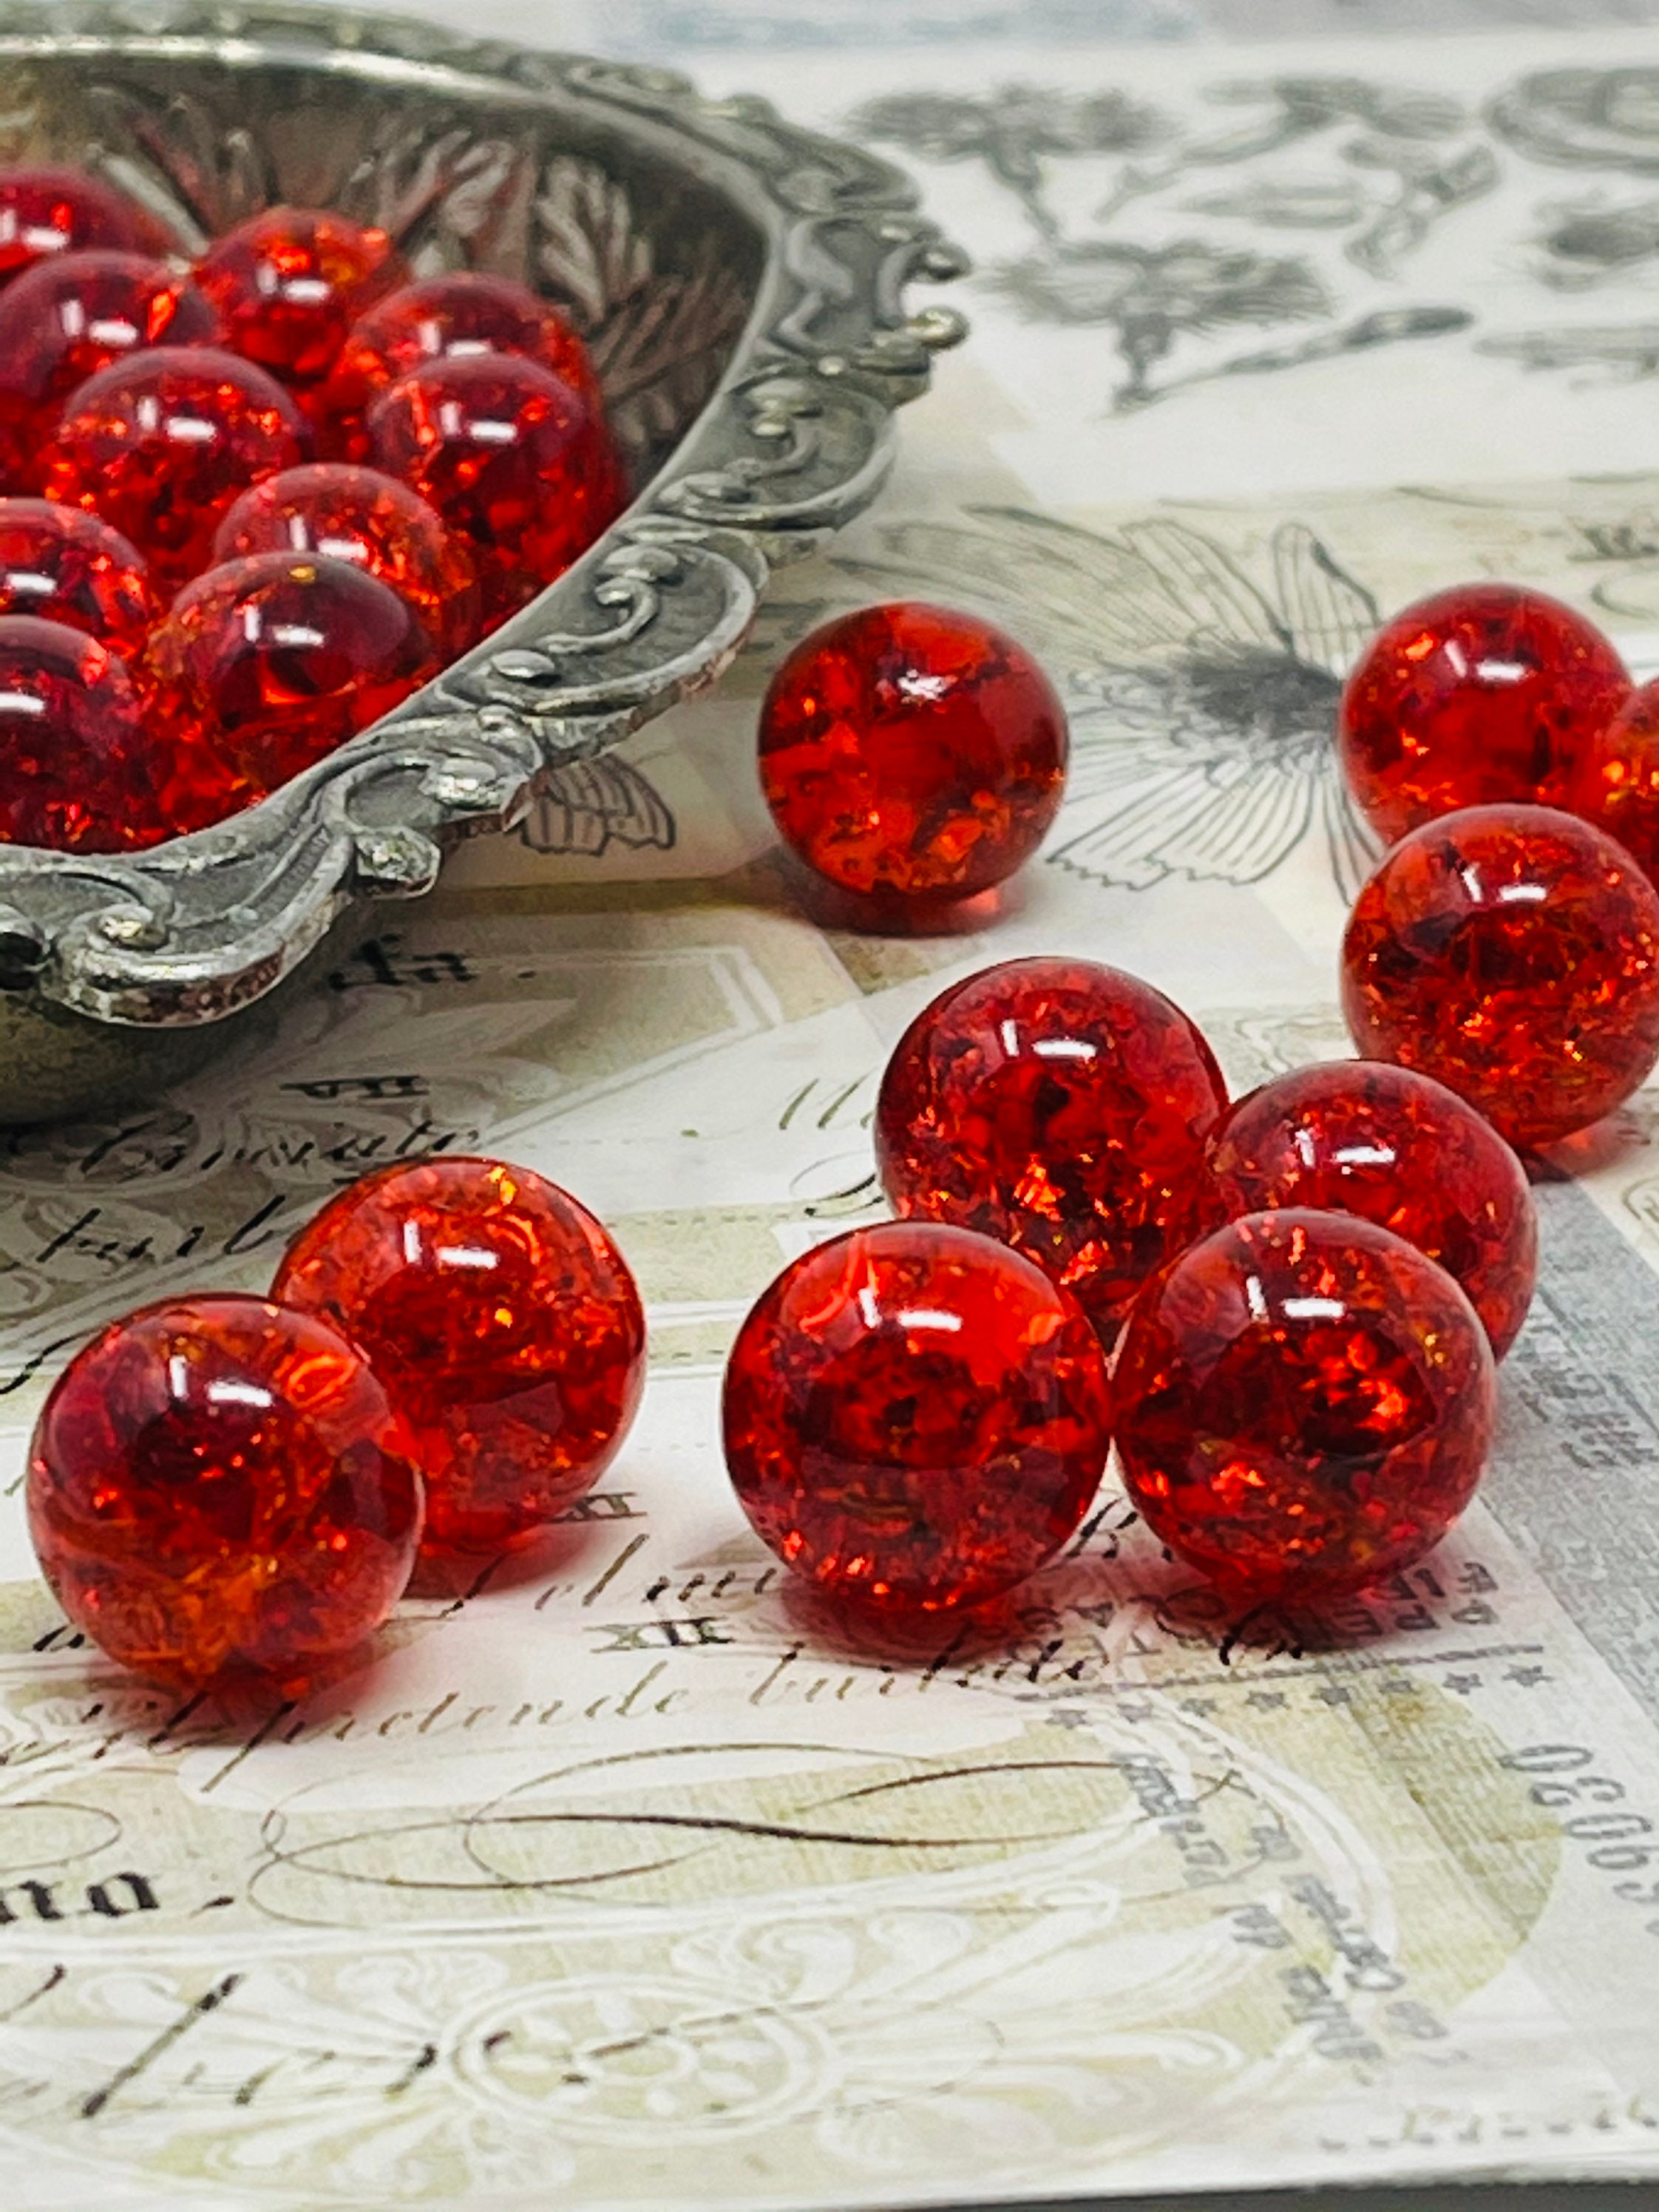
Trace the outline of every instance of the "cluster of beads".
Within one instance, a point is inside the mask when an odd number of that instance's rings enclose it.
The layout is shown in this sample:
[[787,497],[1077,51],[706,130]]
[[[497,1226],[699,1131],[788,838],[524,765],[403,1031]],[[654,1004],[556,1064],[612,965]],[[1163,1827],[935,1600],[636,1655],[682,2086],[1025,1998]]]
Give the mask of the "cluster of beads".
[[1448,589],[1404,611],[1374,639],[1346,685],[1339,715],[1338,747],[1353,797],[1389,849],[1353,908],[1342,954],[1344,1005],[1359,1050],[1432,1075],[1468,1099],[1515,1144],[1533,1148],[1573,1134],[1607,1115],[1645,1080],[1659,1053],[1659,684],[1637,687],[1612,644],[1584,617],[1538,592],[1484,582]]
[[744,1322],[731,1359],[725,1401],[726,1452],[739,1497],[762,1537],[836,1596],[878,1607],[935,1609],[975,1602],[1006,1589],[1060,1547],[1084,1522],[1115,1440],[1128,1496],[1164,1543],[1245,1603],[1319,1601],[1408,1565],[1443,1536],[1474,1493],[1492,1431],[1496,1364],[1523,1320],[1536,1275],[1536,1231],[1530,1192],[1516,1155],[1469,1106],[1428,1077],[1359,1060],[1304,1068],[1233,1103],[1196,1025],[1146,982],[1079,960],[1023,959],[992,967],[945,990],[912,1023],[887,1064],[876,1113],[877,1163],[897,1220],[822,1245],[786,1270]]
[[[1401,617],[1372,647],[1346,696],[1340,738],[1358,793],[1395,844],[1353,909],[1344,957],[1349,1011],[1364,1058],[1302,1068],[1235,1101],[1197,1024],[1146,981],[1074,957],[1010,960],[950,985],[902,1034],[884,1073],[873,1121],[878,1176],[896,1218],[806,1251],[764,1291],[739,1329],[725,1374],[723,1444],[737,1497],[764,1542],[823,1591],[876,1612],[932,1611],[993,1601],[1062,1549],[1084,1524],[1115,1443],[1129,1499],[1170,1551],[1244,1605],[1319,1603],[1405,1568],[1439,1541],[1475,1492],[1496,1420],[1496,1370],[1524,1320],[1537,1276],[1537,1218],[1517,1145],[1581,1128],[1630,1091],[1659,1055],[1659,891],[1603,828],[1540,800],[1638,782],[1645,707],[1607,645],[1564,608],[1485,586]],[[496,1163],[440,1160],[383,1170],[330,1205],[293,1244],[266,1303],[210,1297],[152,1310],[114,1326],[76,1359],[48,1401],[35,1443],[28,1504],[43,1565],[70,1615],[118,1656],[179,1679],[314,1669],[383,1618],[416,1553],[423,1495],[428,1547],[509,1546],[558,1516],[614,1452],[638,1401],[644,1345],[637,1294],[605,1231],[561,1191]],[[762,777],[779,823],[801,855],[845,890],[922,913],[1000,881],[1034,848],[1057,808],[1066,738],[1055,695],[1017,644],[965,615],[889,605],[829,625],[790,657],[762,713]],[[1536,788],[1492,795],[1527,763]],[[257,493],[225,526],[258,529]]]
[[587,1490],[615,1455],[636,1412],[644,1377],[644,1318],[631,1274],[606,1231],[574,1198],[535,1174],[490,1160],[441,1158],[383,1169],[340,1194],[299,1233],[279,1266],[269,1298],[209,1294],[155,1304],[108,1327],[73,1359],[51,1393],[37,1425],[27,1486],[30,1528],[46,1578],[72,1621],[112,1656],[156,1679],[188,1685],[254,1679],[297,1692],[350,1661],[402,1595],[419,1557],[507,1549],[533,1539]]
[[257,801],[387,711],[562,573],[620,510],[625,487],[591,361],[565,318],[521,286],[484,274],[412,279],[387,234],[322,210],[275,207],[219,238],[188,268],[170,255],[148,216],[96,179],[51,170],[0,171],[0,840],[88,852],[136,849],[206,825]]

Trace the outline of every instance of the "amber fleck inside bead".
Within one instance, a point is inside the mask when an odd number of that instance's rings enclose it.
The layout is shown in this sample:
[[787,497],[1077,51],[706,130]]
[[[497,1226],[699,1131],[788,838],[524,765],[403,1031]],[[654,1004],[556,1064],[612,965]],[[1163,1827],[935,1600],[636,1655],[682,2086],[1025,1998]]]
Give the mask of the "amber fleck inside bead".
[[254,799],[275,789],[391,709],[437,671],[437,654],[410,608],[390,587],[343,561],[272,553],[252,556],[210,570],[183,590],[151,638],[137,673],[156,728],[199,733]]
[[1347,683],[1339,712],[1339,746],[1349,786],[1363,811],[1387,843],[1425,821],[1468,806],[1501,801],[1565,804],[1578,753],[1609,721],[1630,689],[1631,678],[1614,647],[1591,622],[1544,593],[1492,581],[1460,586],[1417,603],[1390,621],[1368,647]]
[[408,1425],[428,1494],[427,1543],[433,1551],[500,1549],[541,1534],[587,1491],[615,1455],[633,1419],[643,1386],[646,1329],[635,1281],[605,1229],[574,1199],[537,1174],[489,1160],[450,1158],[388,1166],[332,1200],[293,1243],[279,1270],[272,1295],[331,1321],[362,1346]]
[[1290,1208],[1249,1215],[1194,1245],[1145,1289],[1127,1318],[1115,1369],[1120,1457],[1127,1494],[1153,1533],[1186,1564],[1212,1577],[1240,1604],[1310,1601],[1340,1596],[1412,1565],[1440,1540],[1474,1497],[1489,1447],[1496,1411],[1495,1364],[1480,1321],[1450,1275],[1405,1241],[1365,1219]]
[[943,904],[986,890],[1011,876],[1037,848],[1060,807],[1068,748],[1065,711],[1043,672],[1019,645],[977,617],[917,603],[894,603],[862,610],[825,624],[796,647],[773,678],[760,715],[759,763],[763,790],[781,836],[807,866],[843,890],[900,907]]
[[1376,1061],[1348,1060],[1309,1066],[1270,1081],[1237,1102],[1211,1135],[1206,1158],[1206,1209],[1224,1219],[1286,1206],[1354,1213],[1389,1230],[1437,1262],[1459,1282],[1486,1328],[1496,1358],[1508,1352],[1525,1318],[1537,1279],[1537,1213],[1525,1172],[1514,1151],[1471,1105],[1431,1077]]
[[915,1018],[895,1050],[882,1081],[875,1121],[877,1159],[886,1195],[901,1215],[968,1226],[1010,1244],[1070,1289],[1097,1322],[1112,1320],[1146,1276],[1198,1231],[1198,1178],[1206,1138],[1227,1104],[1224,1079],[1196,1025],[1157,989],[1123,972],[1076,959],[1030,958],[996,965],[947,988]]
[[370,404],[394,382],[432,360],[486,354],[520,356],[537,362],[569,386],[596,415],[603,414],[603,397],[586,347],[563,313],[520,284],[485,272],[447,273],[407,285],[371,307],[349,332],[323,398],[333,448],[357,459],[368,449],[365,418]]
[[1443,817],[1413,832],[1392,849],[1358,896],[1348,924],[1343,951],[1343,999],[1350,1028],[1362,1056],[1390,1060],[1439,1079],[1475,1107],[1510,1141],[1522,1149],[1548,1143],[1595,1123],[1638,1088],[1659,1058],[1659,895],[1623,848],[1595,827],[1553,809],[1494,805]]
[[1110,1397],[1103,1352],[1076,1302],[1026,1259],[969,1231],[903,1221],[854,1231],[811,1250],[787,1267],[756,1304],[741,1328],[726,1370],[723,1414],[726,1460],[739,1502],[759,1535],[788,1565],[834,1597],[868,1607],[915,1612],[975,1605],[1000,1595],[1036,1570],[1078,1529],[1100,1482],[1110,1438]]
[[36,498],[0,499],[0,616],[33,616],[76,628],[131,657],[141,649],[147,634],[161,613],[161,603],[142,555],[112,527],[86,510]]
[[421,1525],[420,1484],[385,1393],[357,1350],[325,1323],[252,1297],[217,1295],[155,1305],[111,1326],[76,1357],[49,1396],[35,1431],[27,1489],[28,1522],[44,1575],[71,1621],[112,1658],[168,1684],[268,1686],[294,1695],[353,1661],[403,1594],[416,1556]]
[[219,525],[214,557],[222,563],[263,552],[313,553],[357,567],[397,592],[417,615],[428,636],[448,653],[459,653],[477,635],[478,598],[473,563],[463,543],[451,537],[431,507],[407,486],[375,471],[338,463],[312,463],[269,478],[241,495]]
[[81,248],[97,247],[132,250],[141,244],[136,213],[116,192],[96,179],[75,171],[54,167],[0,167],[0,286],[6,286],[43,259]]
[[408,272],[386,233],[322,210],[279,205],[264,210],[215,240],[196,265],[196,283],[225,319],[232,347],[288,384],[313,387],[330,374],[351,325],[374,301],[406,281]]
[[1606,831],[1633,855],[1650,879],[1659,883],[1659,682],[1658,678],[1632,690],[1607,727],[1588,743],[1579,756],[1570,810]]
[[133,352],[161,345],[218,344],[223,335],[217,313],[190,283],[163,262],[143,255],[99,249],[65,254],[36,266],[0,295],[0,452],[18,483],[32,478],[38,449],[53,434],[64,401],[86,379]]
[[447,356],[427,363],[392,386],[369,410],[369,441],[374,465],[412,486],[470,547],[478,568],[485,629],[493,628],[534,597],[578,558],[621,508],[622,484],[614,449],[604,421],[566,384],[530,359],[484,355]]
[[113,853],[154,842],[167,833],[151,791],[150,752],[135,688],[121,657],[79,630],[34,617],[0,617],[0,842],[85,853]]
[[175,584],[198,573],[208,562],[218,520],[244,488],[305,458],[303,421],[284,389],[254,365],[214,348],[162,347],[131,355],[93,376],[71,396],[42,467],[47,496],[100,514],[144,554],[160,576]]

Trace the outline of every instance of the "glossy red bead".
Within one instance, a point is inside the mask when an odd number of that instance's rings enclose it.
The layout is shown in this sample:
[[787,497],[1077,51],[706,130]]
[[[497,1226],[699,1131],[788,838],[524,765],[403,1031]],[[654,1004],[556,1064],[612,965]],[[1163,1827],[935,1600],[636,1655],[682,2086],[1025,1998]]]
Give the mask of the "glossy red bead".
[[1630,676],[1611,643],[1591,622],[1541,592],[1481,581],[1457,586],[1416,603],[1385,625],[1346,683],[1339,713],[1338,744],[1349,787],[1375,830],[1389,844],[1421,823],[1465,807],[1502,800],[1563,805],[1570,790],[1577,755],[1613,715],[1630,688]]
[[30,617],[0,617],[0,842],[85,853],[118,852],[155,842],[167,832],[157,810],[149,773],[149,749],[137,695],[123,660],[106,646],[65,625]]
[[722,1413],[726,1462],[739,1502],[760,1537],[788,1565],[833,1596],[863,1606],[915,1612],[975,1605],[1009,1589],[1050,1559],[1079,1526],[1098,1487],[1110,1439],[1110,1395],[1103,1352],[1076,1302],[1021,1255],[961,1228],[906,1221],[850,1232],[798,1258],[763,1295],[743,1324],[727,1364]]
[[1358,1052],[1433,1076],[1465,1098],[1516,1146],[1544,1145],[1595,1122],[1640,1086],[1659,1058],[1659,895],[1623,849],[1596,828],[1553,809],[1497,805],[1470,809],[1422,826],[1396,845],[1358,896],[1343,948],[1343,1003]]
[[1224,1220],[1270,1209],[1300,1207],[1357,1214],[1398,1235],[1438,1263],[1458,1281],[1484,1323],[1497,1359],[1508,1351],[1526,1317],[1537,1279],[1537,1212],[1524,1170],[1512,1149],[1479,1113],[1441,1083],[1408,1069],[1374,1061],[1324,1062],[1280,1076],[1238,1101],[1211,1134],[1206,1162],[1206,1207]]
[[443,274],[407,285],[371,307],[349,332],[322,398],[334,447],[356,459],[368,451],[367,410],[392,384],[431,361],[489,353],[523,356],[538,363],[569,386],[596,416],[603,415],[603,396],[586,347],[563,313],[522,285],[495,275],[470,271]]
[[58,256],[30,270],[0,295],[0,453],[17,483],[32,478],[40,449],[54,434],[64,402],[91,375],[137,350],[161,345],[218,344],[223,335],[216,310],[190,283],[163,262],[141,254],[89,249]]
[[27,1486],[29,1526],[44,1575],[70,1620],[112,1657],[152,1677],[185,1686],[249,1682],[295,1695],[356,1656],[402,1595],[416,1558],[421,1521],[420,1484],[384,1392],[358,1352],[326,1324],[250,1297],[204,1295],[149,1307],[110,1327],[76,1357],[48,1398],[35,1432]]
[[1127,1316],[1115,1367],[1120,1462],[1128,1496],[1153,1533],[1187,1565],[1216,1579],[1238,1603],[1313,1601],[1340,1595],[1408,1566],[1438,1542],[1474,1497],[1489,1447],[1496,1412],[1495,1369],[1484,1328],[1453,1279],[1413,1247],[1367,1220],[1291,1208],[1249,1215],[1192,1246],[1146,1289]]
[[131,541],[167,581],[180,582],[207,565],[219,518],[245,487],[303,459],[307,434],[294,401],[263,369],[214,348],[165,347],[138,352],[98,373],[73,394],[43,461],[42,479],[47,496],[98,513]]
[[888,1062],[875,1116],[876,1156],[885,1194],[901,1216],[953,1223],[1006,1242],[1067,1287],[1097,1323],[1111,1322],[1146,1275],[1198,1231],[1199,1178],[1206,1140],[1228,1103],[1224,1079],[1198,1028],[1160,992],[1121,971],[1078,959],[1035,958],[1001,963],[945,989],[912,1023]]
[[98,517],[84,510],[41,499],[0,499],[0,616],[31,615],[82,630],[130,657],[138,652],[163,606],[143,557],[127,539]]
[[1002,883],[1036,849],[1061,804],[1068,735],[1061,702],[1040,667],[1019,645],[977,617],[921,604],[896,603],[866,609],[824,624],[794,648],[773,678],[760,715],[759,759],[762,787],[781,835],[806,864],[840,889],[901,906],[945,903]]
[[224,318],[232,347],[290,386],[317,386],[331,371],[350,326],[374,301],[407,281],[407,270],[387,234],[323,210],[279,205],[262,211],[216,240],[196,264],[196,283]]
[[0,286],[7,285],[40,261],[80,248],[100,247],[133,251],[142,244],[136,212],[110,187],[91,176],[56,167],[0,167]]
[[1578,756],[1570,810],[1597,825],[1625,847],[1652,880],[1659,881],[1659,679],[1632,690],[1606,728],[1589,739]]
[[436,510],[450,531],[467,542],[477,563],[485,629],[492,628],[527,602],[578,558],[621,508],[622,493],[615,453],[604,422],[566,385],[532,360],[487,355],[452,356],[428,362],[391,386],[369,410],[368,433],[374,465],[408,483]]
[[184,588],[151,637],[138,673],[153,722],[160,730],[200,734],[239,787],[241,805],[274,790],[394,707],[437,671],[440,659],[411,609],[390,587],[343,561],[270,552],[213,568]]
[[270,477],[242,494],[222,520],[215,541],[215,558],[220,564],[261,552],[314,553],[357,567],[397,592],[416,614],[428,636],[447,653],[459,653],[473,641],[478,627],[478,594],[473,562],[465,545],[449,534],[431,507],[407,486],[375,471],[340,463],[312,463]]
[[295,1240],[279,1270],[272,1295],[331,1320],[362,1346],[411,1431],[415,1456],[428,1485],[428,1545],[436,1550],[500,1549],[534,1536],[563,1516],[612,1461],[635,1415],[645,1379],[645,1321],[633,1278],[605,1229],[573,1198],[540,1176],[492,1160],[437,1158],[387,1167],[334,1199]]

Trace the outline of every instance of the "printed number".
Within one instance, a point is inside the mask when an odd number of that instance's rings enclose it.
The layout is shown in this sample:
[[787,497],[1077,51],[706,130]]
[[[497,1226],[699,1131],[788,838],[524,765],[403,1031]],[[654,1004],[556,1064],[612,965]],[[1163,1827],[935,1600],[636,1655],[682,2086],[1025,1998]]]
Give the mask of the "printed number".
[[1540,1805],[1554,1807],[1570,1803],[1582,1796],[1600,1802],[1615,1802],[1625,1796],[1624,1786],[1614,1780],[1598,1776],[1578,1776],[1570,1781],[1534,1783],[1529,1793],[1533,1801]]
[[1576,1746],[1548,1744],[1531,1747],[1503,1756],[1499,1763],[1520,1772],[1535,1774],[1552,1774],[1569,1772],[1588,1765],[1594,1755],[1589,1749]]
[[1578,1840],[1605,1843],[1652,1832],[1652,1821],[1630,1811],[1577,1815],[1561,1823],[1563,1832]]

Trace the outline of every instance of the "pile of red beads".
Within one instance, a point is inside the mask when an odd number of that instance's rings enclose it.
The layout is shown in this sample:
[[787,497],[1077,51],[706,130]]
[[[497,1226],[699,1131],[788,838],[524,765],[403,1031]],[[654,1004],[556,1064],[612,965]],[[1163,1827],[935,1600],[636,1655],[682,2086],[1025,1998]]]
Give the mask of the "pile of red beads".
[[751,1522],[781,1556],[841,1600],[900,1612],[974,1604],[1007,1589],[1062,1547],[1084,1522],[1115,1439],[1128,1497],[1164,1544],[1243,1604],[1319,1602],[1402,1568],[1437,1542],[1474,1493],[1495,1419],[1495,1363],[1515,1339],[1534,1286],[1537,1233],[1529,1188],[1516,1154],[1472,1108],[1430,1078],[1360,1060],[1308,1068],[1231,1104],[1213,1056],[1193,1022],[1144,981],[1081,960],[1020,960],[990,968],[945,990],[913,1021],[887,1065],[876,1114],[878,1164],[899,1220],[820,1246],[786,1270],[744,1323],[728,1370],[724,1415],[728,1466]]
[[151,218],[95,178],[14,167],[0,177],[0,841],[88,852],[134,850],[210,823],[258,800],[378,718],[560,574],[614,519],[625,494],[592,362],[565,318],[521,286],[482,273],[412,279],[387,234],[323,210],[275,207],[229,231],[188,267],[157,242]]
[[280,1265],[270,1298],[207,1294],[158,1304],[113,1323],[73,1358],[46,1401],[33,1439],[27,1491],[30,1528],[44,1574],[70,1620],[111,1656],[158,1680],[192,1685],[252,1681],[296,1694],[353,1660],[403,1594],[419,1556],[510,1550],[538,1536],[589,1488],[618,1449],[637,1408],[644,1376],[644,1319],[632,1277],[605,1230],[571,1196],[535,1174],[488,1159],[438,1158],[383,1169],[343,1193],[299,1234]]

